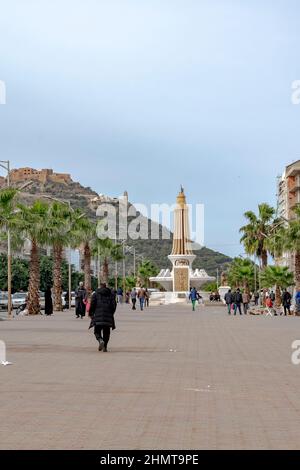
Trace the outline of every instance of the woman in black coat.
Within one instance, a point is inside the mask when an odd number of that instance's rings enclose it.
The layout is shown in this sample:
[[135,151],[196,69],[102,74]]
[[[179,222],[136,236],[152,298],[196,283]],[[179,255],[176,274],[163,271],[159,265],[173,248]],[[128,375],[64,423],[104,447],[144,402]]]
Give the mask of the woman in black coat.
[[116,310],[116,301],[115,296],[110,289],[106,287],[106,284],[101,284],[101,287],[94,293],[92,297],[90,309],[89,314],[92,319],[91,321],[90,328],[94,326],[94,333],[96,338],[99,343],[99,351],[107,352],[107,345],[109,341],[110,337],[110,328],[115,329],[115,325],[114,314]]
[[50,286],[47,286],[45,293],[45,314],[48,315],[52,315],[53,313],[53,307],[52,294]]

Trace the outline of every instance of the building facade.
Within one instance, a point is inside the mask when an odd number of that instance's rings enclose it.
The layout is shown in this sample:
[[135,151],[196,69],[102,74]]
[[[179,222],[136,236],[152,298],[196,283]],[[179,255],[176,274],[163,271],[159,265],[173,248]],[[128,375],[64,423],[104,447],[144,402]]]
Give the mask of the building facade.
[[[287,166],[283,172],[282,176],[278,177],[277,184],[277,216],[283,218],[287,222],[295,217],[294,209],[300,202],[300,159]],[[277,259],[276,261],[278,265],[288,266],[291,271],[294,272],[294,256],[290,253],[284,253],[282,257]]]

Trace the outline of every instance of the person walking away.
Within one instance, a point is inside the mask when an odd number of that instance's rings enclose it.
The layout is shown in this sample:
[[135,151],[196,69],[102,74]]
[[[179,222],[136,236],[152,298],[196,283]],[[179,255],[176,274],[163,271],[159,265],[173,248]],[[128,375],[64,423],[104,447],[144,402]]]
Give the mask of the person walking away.
[[239,288],[238,288],[233,295],[234,310],[234,314],[235,316],[238,308],[240,315],[242,315],[241,306],[242,300],[242,295]]
[[257,290],[254,294],[254,298],[255,306],[259,305],[258,304],[259,298],[259,294]]
[[137,293],[136,288],[133,288],[131,292],[131,298],[132,306],[132,310],[136,310]]
[[114,316],[116,309],[117,305],[115,297],[111,290],[107,287],[105,283],[102,283],[101,285],[93,295],[91,300],[90,311],[91,323],[89,328],[94,327],[94,334],[99,344],[98,350],[100,351],[107,352],[107,348],[110,337],[110,332],[116,328],[115,323]]
[[291,304],[291,295],[285,288],[282,295],[282,302],[284,309],[284,315],[287,316],[287,314],[291,314],[290,310]]
[[80,282],[78,287],[75,292],[75,308],[76,318],[82,317],[81,318],[85,317],[86,307],[84,301],[85,301],[87,296],[87,292],[84,286],[84,282]]
[[144,310],[145,296],[145,290],[144,288],[140,288],[139,293],[138,291],[138,296],[140,304],[140,310],[142,311]]
[[230,314],[231,316],[231,310],[233,302],[233,295],[231,291],[231,289],[229,289],[227,293],[225,295],[224,299],[227,306],[229,316]]
[[121,305],[123,302],[123,291],[122,287],[119,287],[117,290],[118,303],[119,302]]
[[130,303],[130,291],[126,291],[125,298],[125,303],[128,304]]
[[149,301],[150,295],[148,290],[146,287],[145,292],[145,307],[149,307]]
[[269,295],[273,303],[275,300],[275,294],[273,290],[272,290],[270,294]]
[[192,310],[195,311],[195,306],[198,299],[197,291],[194,286],[190,292],[189,300],[190,299],[192,303]]
[[45,315],[49,316],[53,314],[53,307],[52,294],[50,286],[47,286],[46,290],[45,291]]
[[243,306],[244,314],[247,315],[248,307],[249,309],[250,296],[247,292],[243,292],[242,296]]

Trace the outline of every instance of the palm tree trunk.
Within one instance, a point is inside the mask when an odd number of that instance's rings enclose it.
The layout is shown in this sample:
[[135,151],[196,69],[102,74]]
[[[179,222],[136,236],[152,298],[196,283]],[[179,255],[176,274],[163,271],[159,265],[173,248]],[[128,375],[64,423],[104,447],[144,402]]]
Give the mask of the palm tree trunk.
[[281,305],[281,294],[280,287],[277,283],[276,285],[275,294],[275,303],[276,307],[280,307]]
[[61,271],[62,263],[62,247],[58,245],[53,247],[54,261],[53,267],[53,271],[54,303],[54,310],[57,311],[63,311],[62,300],[62,269]]
[[91,290],[91,252],[90,247],[88,243],[86,243],[84,247],[84,281],[86,290],[89,291]]
[[300,251],[296,251],[295,254],[295,284],[296,290],[299,290],[300,288]]
[[103,282],[107,284],[108,286],[109,275],[109,271],[108,258],[105,256],[103,264]]
[[247,280],[245,280],[244,283],[244,289],[245,293],[249,295],[250,297],[250,292],[249,285]]
[[262,269],[266,268],[268,264],[268,254],[266,250],[262,250],[261,255]]
[[27,306],[29,315],[36,315],[40,313],[39,293],[40,277],[39,254],[39,250],[36,241],[32,240],[31,246],[30,261],[30,272],[28,294],[28,299]]

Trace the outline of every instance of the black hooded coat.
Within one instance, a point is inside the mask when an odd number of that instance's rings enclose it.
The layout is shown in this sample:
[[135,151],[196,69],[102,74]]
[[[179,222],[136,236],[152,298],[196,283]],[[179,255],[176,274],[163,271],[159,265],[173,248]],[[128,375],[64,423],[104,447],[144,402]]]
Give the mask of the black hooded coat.
[[116,328],[115,324],[114,315],[116,308],[116,302],[115,297],[110,289],[106,287],[101,287],[95,292],[92,297],[90,309],[89,314],[92,320],[91,321],[90,328],[94,326],[110,327],[114,330]]

